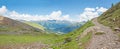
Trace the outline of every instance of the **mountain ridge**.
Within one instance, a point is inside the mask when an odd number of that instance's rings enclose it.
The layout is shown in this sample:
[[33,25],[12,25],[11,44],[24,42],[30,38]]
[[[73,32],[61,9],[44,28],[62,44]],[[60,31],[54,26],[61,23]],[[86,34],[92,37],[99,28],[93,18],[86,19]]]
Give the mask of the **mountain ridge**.
[[58,33],[56,32],[67,33],[68,33],[74,30],[75,29],[76,29],[83,25],[85,22],[80,22],[82,23],[78,22],[73,22],[67,21],[63,20],[65,21],[53,20],[47,20],[43,21],[32,21],[35,22],[45,27],[46,31],[50,32],[49,31]]
[[31,30],[31,34],[33,32],[38,32],[36,31],[40,32],[44,32],[43,31],[28,25],[19,21],[13,20],[9,18],[2,16],[0,16],[0,25],[1,29],[0,27],[0,33],[5,34],[3,33],[8,34],[6,33],[11,34],[17,34],[28,33],[26,32],[30,33]]

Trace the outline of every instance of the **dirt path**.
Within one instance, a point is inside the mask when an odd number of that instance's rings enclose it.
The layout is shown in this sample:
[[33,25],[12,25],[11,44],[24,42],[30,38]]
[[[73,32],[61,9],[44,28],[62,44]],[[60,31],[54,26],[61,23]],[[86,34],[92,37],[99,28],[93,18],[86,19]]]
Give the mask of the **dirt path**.
[[[97,22],[97,18],[93,19],[92,22],[96,25],[91,27],[90,27],[85,30],[80,38],[84,37],[88,32],[92,31],[93,32],[93,36],[91,40],[90,41],[89,45],[87,45],[86,49],[120,49],[120,42],[116,41],[119,39],[117,35],[113,33],[116,33],[113,31],[108,27],[101,24]],[[36,42],[36,43],[25,44],[11,45],[4,46],[0,46],[0,48],[5,49],[43,49],[44,48],[49,49],[49,47],[50,45],[40,43]],[[105,34],[99,35],[95,35],[96,32],[102,32]]]
[[[97,22],[97,18],[93,19],[92,22],[96,25],[94,26],[93,26],[87,29],[83,32],[84,34],[84,35],[88,33],[86,32],[93,31],[93,33],[94,31],[93,36],[89,44],[86,48],[87,49],[120,49],[120,42],[116,41],[119,39],[117,35],[113,33],[116,33],[113,31],[108,27],[101,24]],[[103,32],[105,34],[99,35],[95,35],[95,32]]]

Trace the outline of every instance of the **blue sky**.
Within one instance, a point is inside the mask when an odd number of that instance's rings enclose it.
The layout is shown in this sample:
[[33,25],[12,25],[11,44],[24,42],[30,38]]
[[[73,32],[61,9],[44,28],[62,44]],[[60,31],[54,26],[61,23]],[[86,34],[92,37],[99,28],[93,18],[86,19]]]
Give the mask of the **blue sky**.
[[112,3],[116,3],[120,1],[120,0],[0,0],[0,7],[4,6],[2,5],[6,6],[6,8],[10,11],[15,11],[20,13],[23,14],[23,13],[26,14],[37,15],[35,14],[40,15],[44,15],[49,14],[54,11],[58,11],[58,10],[62,11],[63,16],[65,14],[69,14],[71,18],[72,17],[76,17],[74,16],[77,15],[81,13],[83,13],[84,9],[86,8],[90,8],[103,7],[108,9],[109,8],[110,8]]
[[120,0],[4,0],[0,0],[0,6],[4,5],[7,6],[8,9],[10,10],[14,10],[21,13],[25,13],[36,14],[47,14],[51,12],[56,10],[60,10],[64,12],[66,14],[78,14],[82,12],[84,8],[89,7],[94,7],[92,8],[99,6],[97,7],[102,7],[109,8],[110,7],[112,3],[117,3],[119,1],[120,1]]

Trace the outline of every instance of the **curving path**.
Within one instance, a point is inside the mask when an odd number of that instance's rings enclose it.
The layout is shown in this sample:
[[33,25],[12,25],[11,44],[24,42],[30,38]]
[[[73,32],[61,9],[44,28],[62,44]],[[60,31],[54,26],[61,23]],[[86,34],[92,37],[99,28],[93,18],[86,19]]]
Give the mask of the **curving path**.
[[[81,37],[82,37],[88,33],[88,32],[92,31],[93,32],[93,36],[89,43],[89,45],[87,45],[86,49],[120,49],[120,44],[119,40],[118,42],[119,38],[115,33],[114,31],[113,31],[108,27],[101,24],[97,22],[97,18],[95,18],[91,21],[96,25],[91,27],[90,27],[86,29],[83,33]],[[95,35],[96,32],[102,32],[105,34],[99,35]]]

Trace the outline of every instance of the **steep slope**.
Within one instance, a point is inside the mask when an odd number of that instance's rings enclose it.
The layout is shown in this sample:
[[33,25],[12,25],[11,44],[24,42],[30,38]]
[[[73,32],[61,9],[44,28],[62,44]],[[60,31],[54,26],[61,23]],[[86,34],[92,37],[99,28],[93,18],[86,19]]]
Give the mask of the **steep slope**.
[[25,23],[36,28],[40,29],[44,31],[46,29],[44,27],[37,23],[25,21],[24,23]]
[[[120,1],[119,3],[113,6],[99,17],[92,20],[92,22],[96,25],[94,26],[93,26],[91,31],[93,32],[92,38],[91,38],[90,42],[86,48],[87,49],[120,49],[120,36],[117,35],[120,35],[120,29],[119,31],[120,27],[120,13],[119,15],[120,11]],[[117,27],[118,32],[114,31],[116,30]]]
[[84,49],[86,44],[90,39],[92,35],[92,32],[88,32],[88,34],[87,34],[81,38],[80,36],[83,35],[84,31],[85,30],[90,27],[95,25],[90,21],[88,21],[88,22],[84,24],[84,25],[77,29],[67,34],[60,36],[60,38],[57,38],[56,42],[57,41],[55,45],[52,46],[53,49]]
[[[120,47],[120,42],[119,42],[120,40],[119,35],[118,37],[116,33],[115,35],[116,32],[111,29],[110,26],[110,25],[114,27],[111,28],[115,27],[119,27],[120,21],[119,16],[100,16],[99,18],[95,18],[92,20],[91,21],[93,22],[86,22],[88,23],[84,25],[80,28],[70,33],[65,35],[66,39],[65,37],[65,41],[68,41],[64,43],[66,44],[61,44],[61,45],[54,48],[56,48],[60,49],[58,48],[65,49],[119,49]],[[102,15],[106,14],[104,15],[111,15],[111,14],[115,15],[120,15],[120,14],[117,14],[120,12],[118,12],[120,10],[114,10],[112,11],[117,11],[117,12],[113,13],[115,12],[111,13],[106,13],[111,9],[112,9],[111,7],[108,11],[102,14]],[[120,9],[118,5],[119,3],[113,7],[119,9]],[[112,17],[116,17],[115,21],[111,21],[111,19],[115,19]],[[110,18],[110,22],[109,20]]]
[[6,17],[0,16],[0,34],[19,34],[32,33],[34,34],[34,32],[44,32],[42,30],[35,28],[24,23],[14,20],[11,19]]
[[[45,48],[50,48],[48,47],[53,48],[57,49],[55,48],[61,49],[59,48],[66,49],[74,49],[75,47],[75,49],[79,48],[78,42],[81,41],[83,43],[87,42],[87,40],[91,39],[89,38],[91,35],[90,33],[87,37],[83,38],[82,39],[77,41],[76,39],[78,35],[79,36],[83,31],[84,30],[88,27],[93,26],[94,25],[90,22],[92,21],[90,21],[88,22],[83,26],[80,28],[78,28],[78,29],[67,34],[61,35],[50,34],[46,34],[32,35],[18,35],[20,36],[16,35],[4,35],[0,34],[0,38],[0,39],[4,39],[2,40],[0,40],[0,48],[5,49],[9,48],[13,48],[18,49],[22,47],[23,48],[27,49],[28,48],[33,48],[34,49],[39,48],[37,49],[42,49],[42,47]],[[20,21],[19,23],[22,25],[19,25],[19,24],[13,26],[11,25],[4,24],[5,21],[2,19],[2,21],[0,21],[1,22],[1,26],[4,26],[8,28],[9,29],[0,31],[0,33],[2,32],[6,33],[12,31],[10,32],[15,32],[12,30],[17,29],[18,26],[21,27],[21,28],[19,28],[18,30],[14,30],[16,31],[15,33],[20,33],[18,32],[17,31],[20,31],[22,28],[24,26],[22,26],[24,24],[25,26],[24,22],[23,24]],[[10,20],[12,19],[9,20],[9,17],[7,20],[12,21],[12,22],[15,21],[15,22],[13,23],[18,23],[19,22],[14,20]],[[68,38],[72,39],[71,42],[68,42],[67,39]],[[33,30],[24,30],[27,31],[31,31]],[[28,25],[26,23],[27,27]],[[31,32],[33,33],[35,32]],[[49,44],[51,45],[48,45]],[[73,45],[75,46],[72,46]]]
[[98,21],[106,26],[108,26],[112,28],[113,29],[117,27],[118,28],[120,28],[120,2],[118,3],[117,4],[112,6],[111,8],[101,15],[98,19]]

